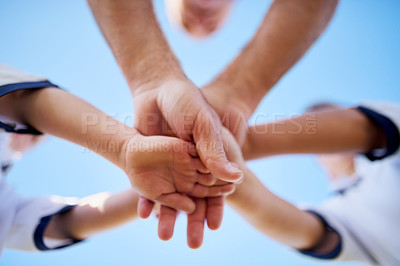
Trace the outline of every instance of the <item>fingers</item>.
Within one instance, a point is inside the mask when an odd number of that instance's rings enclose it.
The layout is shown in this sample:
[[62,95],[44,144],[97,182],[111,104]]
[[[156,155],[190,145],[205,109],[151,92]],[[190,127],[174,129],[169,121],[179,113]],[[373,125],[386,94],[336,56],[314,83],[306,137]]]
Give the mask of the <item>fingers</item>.
[[195,209],[196,207],[194,201],[190,198],[189,197],[179,193],[172,193],[168,194],[163,194],[157,197],[155,200],[161,204],[174,209],[182,211],[188,213],[192,213]]
[[143,218],[145,219],[149,217],[152,211],[154,206],[154,202],[151,201],[141,196],[140,195],[138,203],[137,210],[139,217]]
[[243,176],[243,172],[228,161],[224,150],[220,133],[221,127],[219,118],[215,115],[210,118],[209,112],[203,112],[201,110],[197,117],[194,127],[193,136],[196,143],[196,147],[200,157],[210,171],[212,175],[221,180],[235,182],[240,180]]
[[174,209],[165,206],[161,206],[160,209],[159,220],[158,231],[158,235],[160,239],[166,241],[172,238],[174,230],[175,223],[177,215],[177,211]]
[[206,216],[206,200],[204,199],[195,198],[194,200],[196,204],[196,209],[193,213],[188,215],[187,232],[187,242],[189,247],[195,249],[199,248],[202,244],[203,240],[204,228],[204,223]]
[[243,172],[238,168],[234,165],[232,164],[226,159],[225,154],[220,153],[220,154],[215,153],[215,154],[214,158],[210,158],[206,160],[206,165],[213,175],[219,179],[229,182],[239,182],[243,177]]
[[199,158],[193,158],[191,164],[191,166],[197,170],[197,171],[201,173],[206,174],[210,173],[210,172],[207,168],[202,162]]
[[207,197],[215,197],[229,194],[234,192],[236,186],[232,183],[227,183],[229,184],[219,186],[215,186],[211,187],[205,186],[199,184],[195,184],[192,190],[189,194],[194,197],[202,198]]
[[[222,222],[224,202],[224,197],[220,196],[221,197],[197,198],[193,198],[196,207],[194,212],[188,214],[187,231],[187,242],[189,247],[193,249],[199,248],[202,244],[204,236],[204,225],[206,218],[208,226],[211,230],[215,230],[219,228]],[[158,235],[160,239],[166,241],[172,238],[174,232],[174,228],[178,212],[174,209],[165,206],[161,206],[160,209],[158,231]]]
[[[205,186],[212,186],[221,180],[219,180],[215,178],[215,177],[210,174],[203,174],[199,173],[201,174],[197,174],[197,183],[198,183]],[[221,181],[223,184],[227,184],[227,182],[223,181]]]
[[190,156],[194,157],[198,157],[198,154],[196,149],[196,145],[192,143],[189,143],[187,147],[187,151],[190,155]]
[[218,197],[211,197],[206,199],[207,201],[207,211],[206,215],[207,219],[207,223],[208,227],[212,230],[217,230],[220,226],[222,222],[224,205],[224,199],[223,195]]

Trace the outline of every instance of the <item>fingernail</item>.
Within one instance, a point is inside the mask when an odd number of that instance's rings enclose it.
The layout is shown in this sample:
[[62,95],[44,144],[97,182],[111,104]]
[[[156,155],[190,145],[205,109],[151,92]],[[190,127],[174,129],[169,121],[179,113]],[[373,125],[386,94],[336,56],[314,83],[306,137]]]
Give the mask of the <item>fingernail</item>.
[[236,166],[237,165],[229,162],[227,165],[227,166],[229,170],[232,174],[235,177],[239,180],[242,179],[243,175],[243,171],[242,171]]
[[231,163],[229,161],[227,165],[229,169],[229,170],[234,173],[243,173],[238,167],[235,163]]

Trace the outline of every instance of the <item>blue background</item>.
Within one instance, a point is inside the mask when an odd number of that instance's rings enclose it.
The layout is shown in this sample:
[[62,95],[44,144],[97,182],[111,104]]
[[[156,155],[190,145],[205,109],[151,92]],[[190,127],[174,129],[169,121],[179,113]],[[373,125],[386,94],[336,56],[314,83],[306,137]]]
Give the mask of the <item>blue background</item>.
[[[400,46],[400,1],[384,1],[364,0],[360,1],[342,1],[333,20],[328,29],[308,53],[276,86],[263,101],[256,112],[271,120],[302,113],[307,106],[317,101],[330,100],[348,105],[366,101],[386,100],[400,103],[399,76]],[[127,86],[84,1],[55,1],[1,0],[0,5],[0,61],[31,73],[45,75],[71,92],[85,99],[111,115],[123,118],[132,113],[132,104]],[[260,234],[245,223],[240,217],[227,207],[222,227],[217,231],[206,231],[203,248],[192,250],[186,246],[186,217],[180,216],[172,241],[163,242],[157,238],[157,222],[155,218],[134,222],[92,238],[77,246],[59,251],[43,253],[27,253],[8,250],[4,251],[0,265],[222,265],[330,265],[334,263],[305,258]],[[128,187],[128,182],[123,173],[95,154],[89,153],[82,148],[59,139],[50,138],[17,164],[7,179],[23,194],[28,196],[55,194],[66,196],[83,196],[102,191],[119,191]],[[162,1],[156,1],[156,9],[163,29],[187,74],[197,85],[202,86],[224,67],[240,50],[254,33],[271,1],[242,1],[237,2],[225,27],[211,38],[203,41],[193,40],[180,31],[170,26],[166,18]],[[283,156],[248,163],[250,167],[273,192],[294,203],[305,202],[317,203],[328,195],[328,186],[323,172],[312,156]]]

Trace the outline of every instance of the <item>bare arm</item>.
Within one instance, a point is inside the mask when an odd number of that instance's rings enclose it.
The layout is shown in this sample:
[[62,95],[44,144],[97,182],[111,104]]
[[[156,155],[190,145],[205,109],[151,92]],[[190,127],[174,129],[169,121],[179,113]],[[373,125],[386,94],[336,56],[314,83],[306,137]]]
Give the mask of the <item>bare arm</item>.
[[256,177],[251,171],[244,166],[245,181],[237,187],[235,192],[227,197],[228,204],[234,209],[256,229],[279,242],[297,249],[308,249],[314,247],[320,240],[324,234],[324,229],[322,223],[314,215],[300,210],[291,204],[279,198],[269,191]]
[[137,218],[137,209],[138,195],[131,189],[115,194],[101,193],[86,197],[80,200],[79,204],[71,210],[65,213],[53,216],[45,231],[45,236],[50,238],[59,239],[71,238],[80,239],[86,238],[94,234],[117,226]]
[[154,87],[169,79],[178,79],[187,80],[182,71],[176,58],[162,33],[155,16],[153,9],[153,5],[151,0],[138,1],[122,0],[88,0],[89,5],[103,34],[113,53],[133,93],[140,87],[150,83],[156,83]]
[[243,155],[246,160],[250,160],[273,155],[297,153],[326,153],[349,152],[366,152],[376,148],[383,148],[385,145],[385,137],[382,129],[357,109],[349,108],[313,113],[309,113],[298,117],[275,122],[257,125],[250,127],[243,150]]
[[274,0],[259,29],[244,49],[226,68],[216,79],[205,87],[203,91],[207,100],[215,109],[222,119],[227,113],[231,116],[223,123],[235,136],[240,143],[243,141],[247,119],[250,117],[263,97],[279,80],[305,53],[317,39],[324,30],[333,16],[338,0],[305,0],[301,1],[283,0]]
[[243,182],[237,186],[235,192],[227,197],[227,202],[245,219],[258,230],[272,238],[286,245],[299,249],[308,249],[314,247],[321,239],[324,235],[324,230],[323,225],[314,215],[300,210],[291,204],[283,200],[276,196],[268,190],[246,166],[241,153],[239,145],[235,141],[232,135],[226,133],[226,130],[224,134],[225,148],[228,154],[228,158],[238,164],[243,170],[245,178]]
[[303,1],[281,0],[275,0],[269,9],[260,27],[254,36],[244,49],[222,73],[213,81],[217,84],[221,83],[224,87],[229,86],[229,93],[239,94],[248,104],[254,110],[260,100],[272,87],[304,54],[316,40],[327,26],[334,13],[338,0],[307,0]]
[[79,98],[58,88],[45,88],[36,90],[23,90],[11,93],[0,98],[0,113],[20,123],[32,126],[42,132],[62,138],[87,148],[99,154],[120,168],[124,167],[123,147],[128,140],[137,132],[104,113],[90,104]]

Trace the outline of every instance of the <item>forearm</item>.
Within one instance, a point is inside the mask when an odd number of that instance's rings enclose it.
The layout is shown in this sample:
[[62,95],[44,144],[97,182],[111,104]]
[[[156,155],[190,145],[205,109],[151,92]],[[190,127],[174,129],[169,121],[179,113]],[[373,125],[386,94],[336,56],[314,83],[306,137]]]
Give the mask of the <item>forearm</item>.
[[386,145],[383,130],[358,110],[353,108],[349,108],[308,114],[294,118],[284,120],[270,123],[257,125],[250,127],[243,150],[243,156],[248,160],[274,155],[298,153],[327,153],[350,152],[365,152],[377,148],[382,148]]
[[58,88],[45,88],[40,90],[22,91],[15,92],[1,98],[1,102],[8,106],[4,114],[17,122],[29,125],[42,132],[62,138],[94,151],[119,167],[123,167],[124,158],[120,158],[126,141],[136,132],[122,123],[108,116],[104,113],[83,100]]
[[215,85],[219,84],[223,87],[228,88],[229,92],[237,95],[238,99],[243,99],[248,105],[254,109],[262,98],[275,84],[304,54],[316,40],[326,27],[333,16],[338,0],[305,0],[301,1],[285,0],[275,0],[271,5],[260,27],[254,36],[245,48],[221,74],[214,81]]
[[66,213],[54,216],[48,226],[45,232],[45,236],[50,238],[61,239],[70,238],[81,239],[86,238],[94,234],[117,226],[137,218],[137,209],[138,195],[131,189],[112,195],[108,193],[101,193],[89,196],[80,200],[79,204],[71,210]]
[[112,50],[118,63],[128,82],[133,94],[138,88],[142,88],[147,83],[161,82],[170,78],[186,79],[176,58],[170,48],[167,41],[162,33],[155,16],[151,0],[136,1],[124,0],[88,0],[89,5],[104,36]]
[[240,215],[259,231],[276,240],[286,245],[299,249],[307,249],[312,247],[319,241],[323,234],[323,226],[319,220],[314,216],[306,212],[300,210],[294,206],[271,193],[255,176],[250,170],[244,167],[244,182],[237,186],[236,192],[227,197],[228,204],[234,208]]

